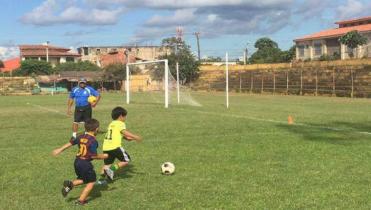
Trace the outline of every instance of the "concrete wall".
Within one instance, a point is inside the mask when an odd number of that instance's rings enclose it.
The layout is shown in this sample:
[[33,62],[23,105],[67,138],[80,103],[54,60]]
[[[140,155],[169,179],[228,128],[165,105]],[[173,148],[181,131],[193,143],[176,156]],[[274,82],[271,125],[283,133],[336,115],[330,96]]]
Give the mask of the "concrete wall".
[[128,47],[121,47],[117,46],[119,47],[87,47],[88,51],[88,55],[84,55],[84,51],[82,47],[80,51],[82,61],[89,61],[98,65],[100,65],[100,56],[103,55],[116,51],[120,52],[124,52],[128,49],[130,49],[129,54],[132,56],[139,58],[143,60],[155,60],[159,58],[159,56],[166,55],[164,54],[168,54],[172,51],[171,50],[170,48],[165,48],[157,46],[142,46],[134,47],[136,46]]
[[0,95],[31,95],[31,91],[33,87],[36,83],[35,79],[28,77],[0,77]]

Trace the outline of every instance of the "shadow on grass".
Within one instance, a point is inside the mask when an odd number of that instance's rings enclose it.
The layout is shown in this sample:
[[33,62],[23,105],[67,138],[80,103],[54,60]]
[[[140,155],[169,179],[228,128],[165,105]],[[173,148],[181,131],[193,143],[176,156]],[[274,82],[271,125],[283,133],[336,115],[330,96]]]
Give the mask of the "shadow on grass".
[[109,183],[113,183],[120,180],[121,179],[127,179],[132,178],[133,174],[143,174],[135,171],[135,165],[129,163],[129,165],[128,165],[123,168],[116,171],[115,176],[113,181],[109,181]]
[[[131,164],[130,164],[122,169],[119,169],[115,175],[115,177],[113,181],[107,181],[106,184],[95,184],[95,185],[89,196],[88,201],[92,201],[102,196],[101,192],[104,191],[113,191],[117,189],[116,187],[110,187],[109,185],[121,179],[127,179],[132,177],[132,174],[135,174],[135,166]],[[70,197],[67,199],[65,200],[68,202],[72,202],[76,201],[79,197],[79,196],[75,197]],[[82,191],[84,189],[85,185],[83,185],[77,189]],[[97,177],[98,179],[100,178],[98,177]]]
[[331,144],[342,145],[346,146],[360,143],[364,141],[368,141],[371,137],[371,122],[357,123],[336,121],[329,124],[325,124],[305,123],[305,125],[298,124],[290,125],[278,124],[277,127],[288,131],[302,137],[303,140],[317,142],[322,142]]

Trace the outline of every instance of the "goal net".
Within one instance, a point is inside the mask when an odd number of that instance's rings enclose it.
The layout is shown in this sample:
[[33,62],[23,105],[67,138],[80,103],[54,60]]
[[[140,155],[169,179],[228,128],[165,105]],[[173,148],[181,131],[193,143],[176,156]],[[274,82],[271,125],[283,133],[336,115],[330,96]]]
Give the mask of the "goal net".
[[165,108],[168,108],[170,104],[174,105],[179,104],[197,106],[201,106],[191,95],[190,89],[188,88],[179,81],[179,68],[174,69],[169,69],[168,60],[157,60],[155,61],[151,61],[132,63],[126,64],[126,82],[125,86],[126,92],[126,100],[127,104],[132,103],[147,103],[164,104]]

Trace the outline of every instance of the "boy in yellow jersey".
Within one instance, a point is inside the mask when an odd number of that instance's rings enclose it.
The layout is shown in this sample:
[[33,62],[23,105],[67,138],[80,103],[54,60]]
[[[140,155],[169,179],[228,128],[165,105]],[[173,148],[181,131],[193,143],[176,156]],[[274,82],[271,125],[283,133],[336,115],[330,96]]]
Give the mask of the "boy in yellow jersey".
[[[107,154],[108,158],[104,160],[103,172],[102,177],[104,177],[104,174],[107,175],[110,180],[113,180],[114,174],[115,171],[128,165],[130,158],[129,154],[125,150],[122,146],[122,138],[124,138],[128,141],[134,140],[138,142],[141,142],[141,137],[130,132],[126,128],[125,119],[126,121],[127,112],[124,108],[120,107],[115,107],[112,111],[111,115],[113,120],[108,127],[107,132],[103,144],[103,153]],[[120,162],[113,164],[116,157]]]

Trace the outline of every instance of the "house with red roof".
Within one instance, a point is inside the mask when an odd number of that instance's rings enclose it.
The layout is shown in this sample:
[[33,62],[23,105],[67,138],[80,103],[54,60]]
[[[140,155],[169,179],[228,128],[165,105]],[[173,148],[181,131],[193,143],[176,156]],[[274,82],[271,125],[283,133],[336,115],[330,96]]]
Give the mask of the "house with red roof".
[[2,69],[0,66],[0,72],[2,72],[6,73],[11,72],[19,68],[20,66],[20,59],[21,58],[17,57],[15,58],[14,58],[6,60],[3,61],[4,66]]
[[22,61],[27,60],[43,60],[49,62],[54,66],[61,63],[70,62],[76,62],[81,58],[80,54],[71,51],[70,49],[66,48],[49,45],[45,44],[46,45],[21,45],[19,46],[20,52],[20,57]]
[[368,39],[367,44],[354,49],[353,54],[358,58],[371,57],[371,16],[367,17],[341,21],[335,22],[338,26],[337,28],[329,29],[301,37],[294,40],[296,47],[296,60],[312,60],[319,59],[322,55],[334,56],[338,56],[342,59],[348,59],[350,53],[352,49],[349,49],[344,45],[339,42],[339,38],[349,32],[355,30]]

